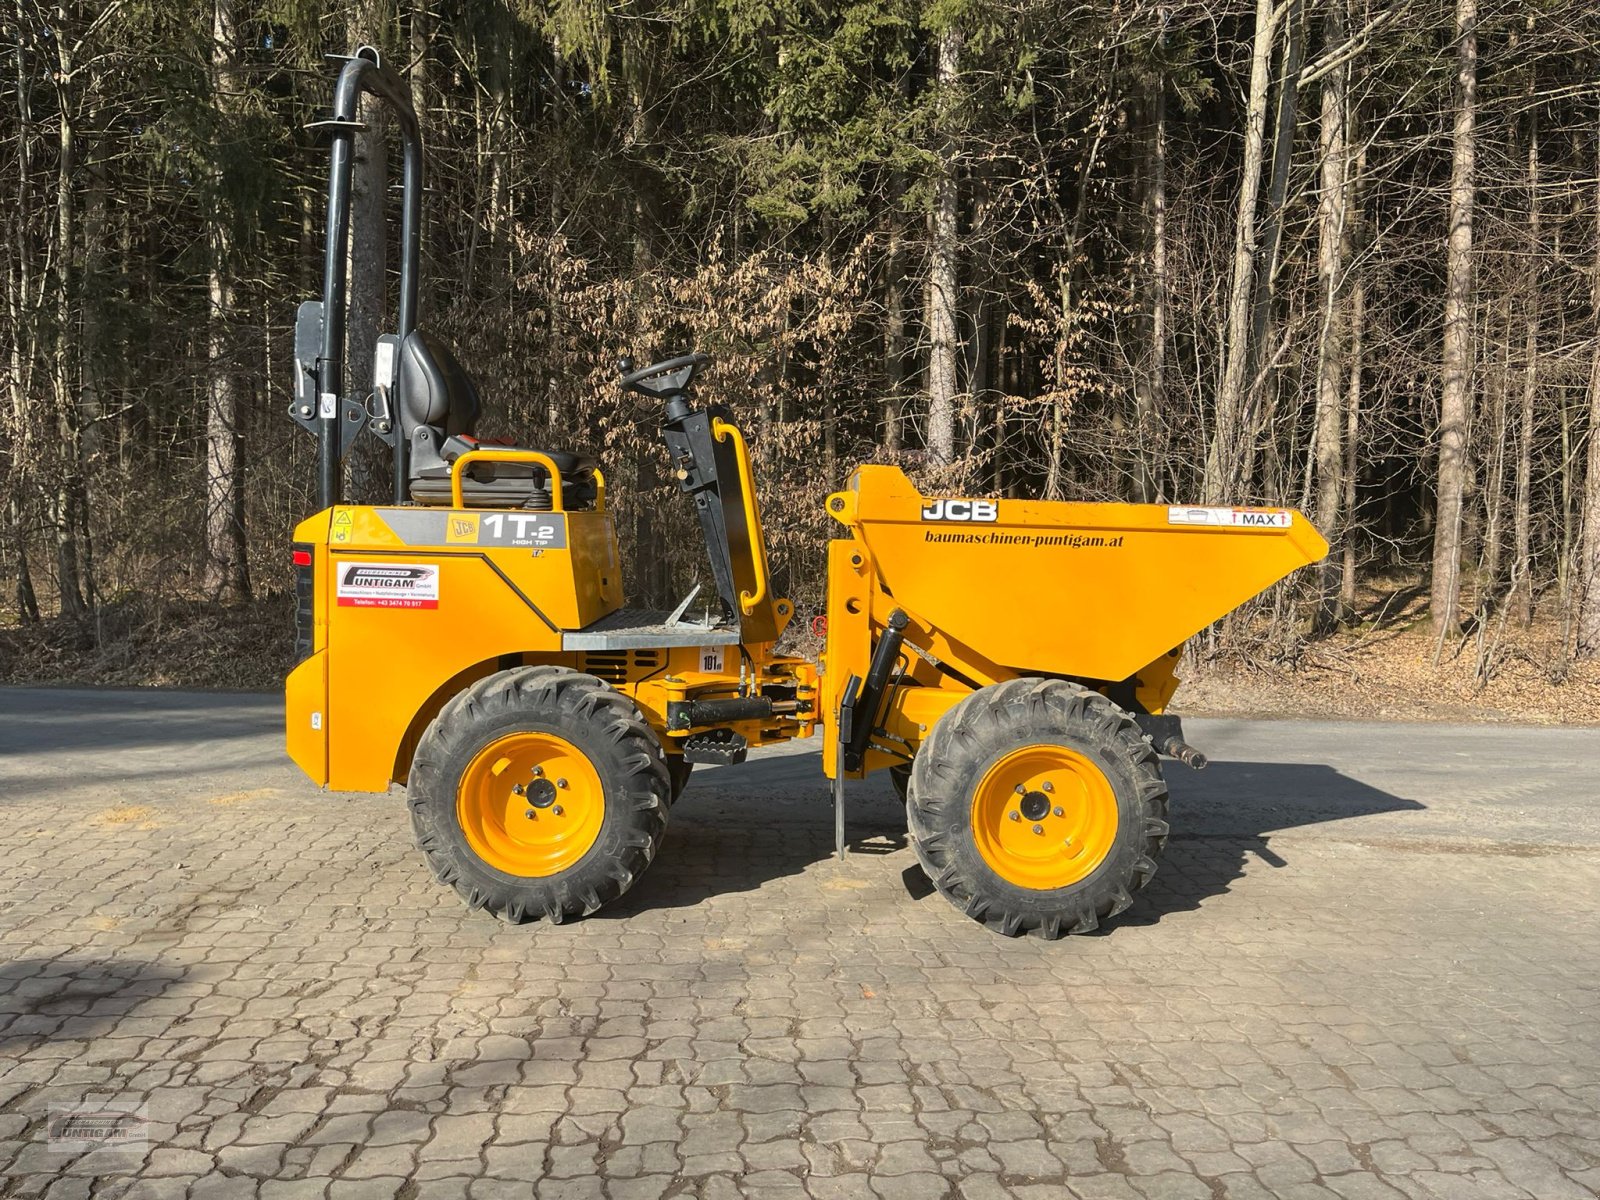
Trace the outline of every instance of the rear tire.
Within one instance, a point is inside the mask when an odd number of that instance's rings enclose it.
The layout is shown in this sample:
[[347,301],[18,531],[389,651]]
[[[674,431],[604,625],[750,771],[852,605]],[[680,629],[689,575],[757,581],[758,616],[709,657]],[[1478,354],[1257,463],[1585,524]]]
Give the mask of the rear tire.
[[1062,680],[1019,679],[984,688],[963,699],[940,719],[913,761],[908,820],[917,856],[934,886],[967,914],[1008,937],[1030,932],[1047,939],[1093,930],[1128,907],[1134,893],[1152,878],[1167,835],[1167,792],[1156,753],[1130,716],[1105,696]]
[[655,735],[630,700],[595,677],[557,666],[532,666],[501,672],[474,683],[446,704],[419,741],[407,782],[415,838],[439,881],[452,885],[468,904],[516,923],[542,916],[554,922],[591,913],[625,893],[653,859],[665,832],[671,785],[667,765]]

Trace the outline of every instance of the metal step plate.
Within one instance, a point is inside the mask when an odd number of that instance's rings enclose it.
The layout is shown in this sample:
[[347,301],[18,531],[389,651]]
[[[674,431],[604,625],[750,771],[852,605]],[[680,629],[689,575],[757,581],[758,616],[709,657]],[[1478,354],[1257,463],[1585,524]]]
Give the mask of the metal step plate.
[[616,650],[655,647],[715,645],[736,645],[739,641],[739,629],[685,622],[669,625],[667,611],[623,608],[605,616],[582,630],[562,633],[562,649],[575,651]]

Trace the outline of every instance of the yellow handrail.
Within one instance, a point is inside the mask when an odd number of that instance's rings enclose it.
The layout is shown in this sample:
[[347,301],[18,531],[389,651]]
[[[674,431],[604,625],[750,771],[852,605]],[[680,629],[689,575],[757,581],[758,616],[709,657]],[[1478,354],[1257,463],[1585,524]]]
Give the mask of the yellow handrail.
[[755,588],[754,592],[740,591],[740,604],[747,616],[767,597],[769,582],[768,566],[753,474],[750,464],[747,445],[741,431],[735,426],[719,418],[714,418],[712,429],[715,439],[721,441],[731,437],[733,441],[743,495],[744,514],[751,547],[752,566],[755,576]]
[[[549,455],[538,451],[513,448],[484,447],[464,453],[454,461],[451,468],[451,485],[452,507],[463,508],[462,472],[467,465],[479,461],[528,462],[543,466],[549,472],[551,485],[551,512],[565,513],[561,473]],[[604,491],[597,491],[597,508],[599,507],[598,498]]]

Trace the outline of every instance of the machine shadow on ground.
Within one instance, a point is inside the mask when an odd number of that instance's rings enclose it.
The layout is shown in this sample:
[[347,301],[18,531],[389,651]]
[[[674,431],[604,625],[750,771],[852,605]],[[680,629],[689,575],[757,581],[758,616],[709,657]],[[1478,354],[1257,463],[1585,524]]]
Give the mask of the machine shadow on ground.
[[[650,870],[621,901],[602,911],[599,917],[622,918],[646,910],[692,907],[718,895],[754,890],[828,860],[834,852],[831,797],[815,755],[788,754],[751,760],[742,766],[697,773],[674,811],[665,844]],[[1169,913],[1195,909],[1208,898],[1228,892],[1253,857],[1281,870],[1294,865],[1271,846],[1272,833],[1390,813],[1424,811],[1425,804],[1378,789],[1322,764],[1215,761],[1201,773],[1167,764],[1172,831],[1158,875],[1117,924],[1150,924]],[[849,786],[847,806],[847,851],[861,857],[890,855],[908,847],[904,810],[881,774]],[[914,900],[932,896],[933,888],[914,860],[901,873],[905,888]]]

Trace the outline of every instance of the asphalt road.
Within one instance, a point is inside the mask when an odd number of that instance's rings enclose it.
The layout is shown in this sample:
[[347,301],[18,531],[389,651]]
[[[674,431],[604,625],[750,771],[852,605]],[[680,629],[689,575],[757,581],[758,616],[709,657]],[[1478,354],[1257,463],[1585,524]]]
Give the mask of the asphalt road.
[[[1110,931],[1053,944],[997,938],[927,893],[886,782],[852,787],[849,860],[831,860],[832,818],[813,745],[786,746],[736,768],[697,769],[656,863],[621,904],[585,923],[509,927],[467,912],[425,873],[398,797],[318,793],[283,758],[276,696],[0,688],[0,1193],[255,1197],[702,1196],[1342,1197],[1593,1197],[1600,1184],[1600,791],[1592,780],[1600,730],[1196,719],[1187,734],[1214,762],[1201,774],[1170,764],[1174,836],[1157,879]],[[135,1148],[66,1154],[47,1142],[49,1107],[94,1095],[143,1103],[149,1123]]]
[[[1189,739],[1214,760],[1203,772],[1167,763],[1177,836],[1255,836],[1332,823],[1326,833],[1339,838],[1463,839],[1495,844],[1600,846],[1600,729],[1480,725],[1192,719],[1185,723]],[[60,802],[156,804],[263,786],[305,792],[304,780],[282,751],[281,700],[270,694],[0,687],[0,796],[21,799],[48,795]],[[808,790],[826,808],[816,742],[811,739],[776,748],[737,768],[697,768],[696,781],[714,776],[726,787],[747,789],[752,796]],[[878,800],[889,795],[882,778],[853,787]]]

